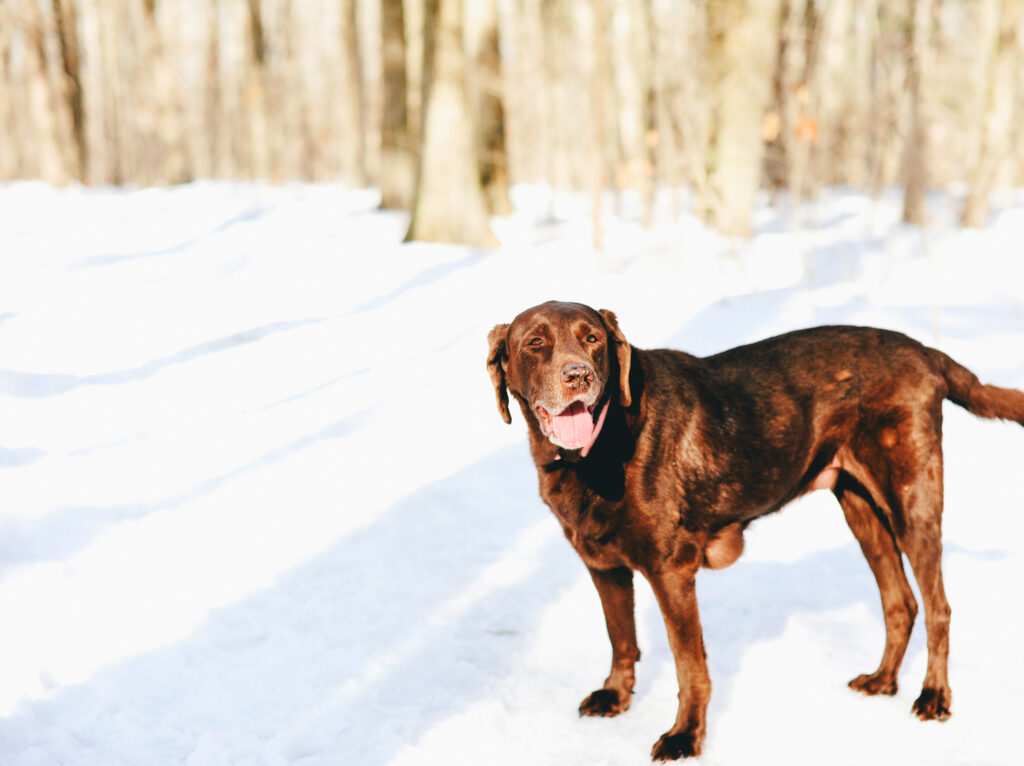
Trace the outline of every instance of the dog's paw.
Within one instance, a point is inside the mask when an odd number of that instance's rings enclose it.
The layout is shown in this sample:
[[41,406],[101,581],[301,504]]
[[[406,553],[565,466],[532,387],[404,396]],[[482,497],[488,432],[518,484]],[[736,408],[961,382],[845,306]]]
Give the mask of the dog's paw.
[[940,689],[925,687],[913,705],[912,712],[922,720],[931,720],[946,721],[951,715],[951,693],[948,687]]
[[701,744],[692,733],[684,732],[675,734],[668,732],[662,736],[654,746],[651,755],[653,760],[658,761],[676,760],[682,758],[699,756],[701,751]]
[[876,695],[880,694],[889,696],[896,695],[898,688],[896,680],[887,674],[876,673],[872,674],[864,674],[857,677],[850,681],[848,685],[854,690],[869,695]]
[[631,695],[625,695],[614,689],[603,688],[593,692],[579,705],[579,715],[584,716],[595,716],[610,717],[618,715],[624,712],[629,708]]

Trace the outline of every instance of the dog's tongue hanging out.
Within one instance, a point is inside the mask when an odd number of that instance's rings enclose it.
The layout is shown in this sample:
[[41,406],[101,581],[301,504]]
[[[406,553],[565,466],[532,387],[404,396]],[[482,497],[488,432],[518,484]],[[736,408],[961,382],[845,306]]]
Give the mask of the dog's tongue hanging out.
[[576,401],[559,414],[552,416],[542,408],[538,408],[545,432],[550,435],[563,447],[571,450],[580,449],[583,457],[587,455],[596,440],[604,421],[608,405],[605,403],[595,423],[593,413],[582,402]]

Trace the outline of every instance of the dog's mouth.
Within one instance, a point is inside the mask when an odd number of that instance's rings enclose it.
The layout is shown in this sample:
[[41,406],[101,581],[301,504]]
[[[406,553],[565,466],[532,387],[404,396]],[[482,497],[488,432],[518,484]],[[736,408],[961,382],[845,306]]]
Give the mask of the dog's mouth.
[[578,399],[556,415],[552,415],[542,406],[538,404],[535,408],[543,431],[554,444],[569,450],[581,450],[581,456],[586,457],[596,440],[603,425],[608,407],[608,401],[595,415],[595,405],[586,405]]

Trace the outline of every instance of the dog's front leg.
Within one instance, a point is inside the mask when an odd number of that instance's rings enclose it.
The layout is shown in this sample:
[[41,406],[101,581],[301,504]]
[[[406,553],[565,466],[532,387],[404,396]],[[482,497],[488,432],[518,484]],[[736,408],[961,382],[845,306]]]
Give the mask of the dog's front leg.
[[659,739],[651,752],[654,760],[669,760],[700,755],[706,730],[706,711],[710,695],[711,685],[708,673],[696,598],[695,580],[696,568],[686,567],[647,574],[665,620],[670,646],[674,656],[679,687],[679,706],[676,721],[672,728]]
[[595,691],[582,702],[579,708],[580,715],[597,716],[615,716],[627,710],[630,704],[635,682],[634,666],[640,657],[635,630],[633,573],[627,566],[609,570],[589,570],[601,600],[612,650],[612,660],[611,671],[602,688]]

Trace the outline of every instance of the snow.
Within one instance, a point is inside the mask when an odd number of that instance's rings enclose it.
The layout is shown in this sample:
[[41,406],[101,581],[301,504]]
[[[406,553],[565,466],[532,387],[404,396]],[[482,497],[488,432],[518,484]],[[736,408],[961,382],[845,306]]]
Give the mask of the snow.
[[[528,306],[555,296],[613,309],[632,343],[708,353],[798,327],[838,321],[891,327],[938,346],[991,382],[1024,388],[1024,195],[1004,194],[989,228],[970,232],[955,227],[956,194],[935,195],[925,229],[900,226],[897,192],[875,199],[837,188],[795,212],[762,205],[751,242],[722,239],[687,214],[687,195],[665,195],[650,230],[642,229],[634,200],[608,201],[604,252],[592,251],[586,201],[528,186],[516,190],[517,213],[493,224],[505,246],[494,252],[402,242],[405,216],[376,211],[376,194],[328,185],[205,183],[165,189],[53,189],[29,182],[0,186],[0,726],[0,762],[6,766],[148,764],[641,764],[675,716],[675,676],[660,616],[647,586],[638,579],[637,612],[642,658],[632,710],[617,719],[578,719],[576,705],[605,677],[610,653],[597,597],[586,573],[539,499],[520,414],[502,424],[484,367],[486,332]],[[919,617],[894,698],[866,698],[848,690],[845,681],[876,666],[885,638],[876,587],[832,497],[819,492],[750,528],[745,556],[728,570],[701,574],[699,594],[713,686],[704,764],[1024,763],[1016,691],[1024,684],[1015,593],[1024,580],[1024,428],[979,420],[947,404],[944,572],[953,613],[950,668],[955,714],[947,723],[921,723],[909,713],[925,671],[924,628]]]

